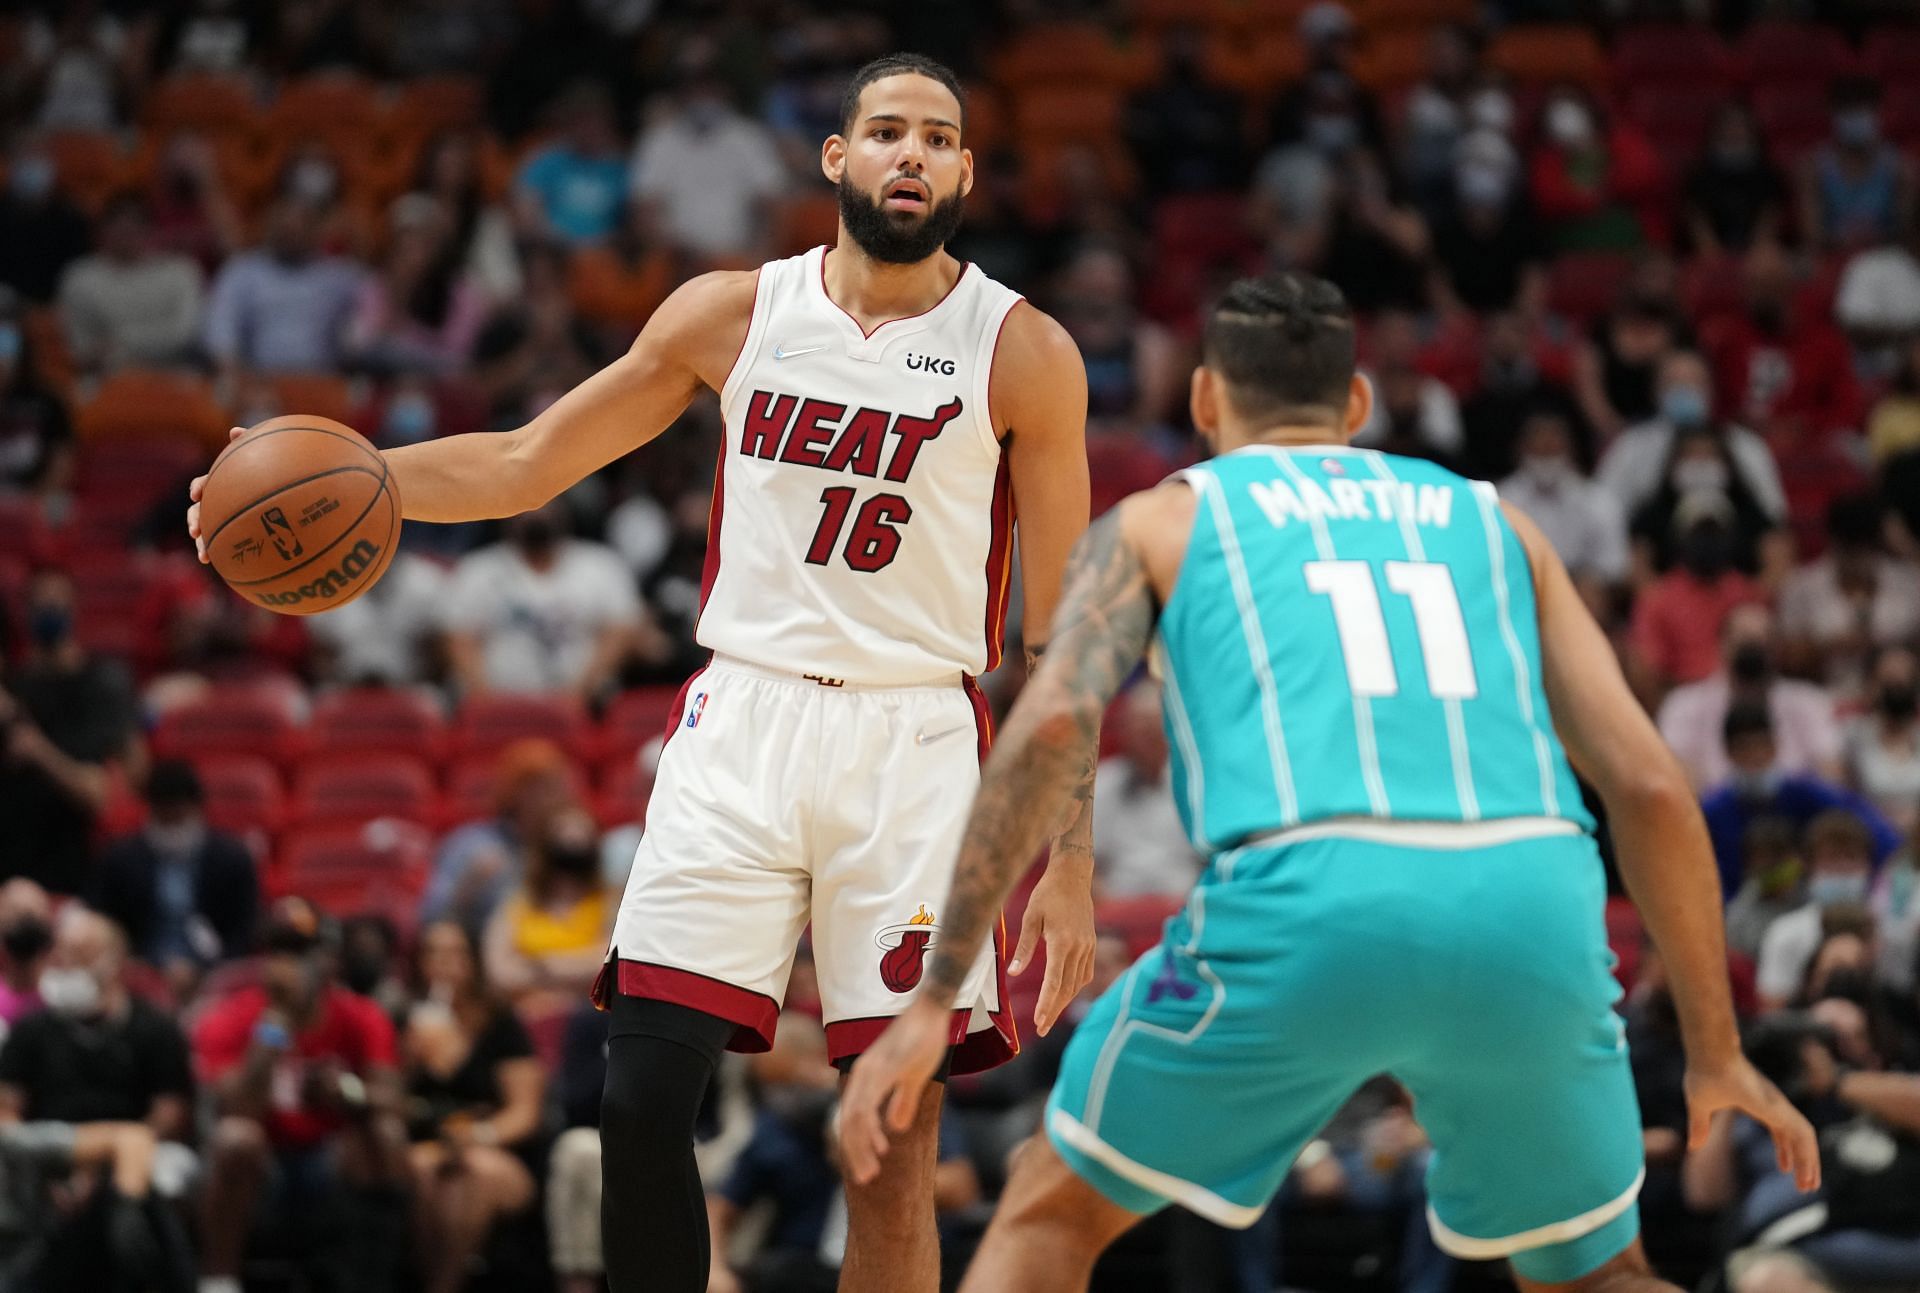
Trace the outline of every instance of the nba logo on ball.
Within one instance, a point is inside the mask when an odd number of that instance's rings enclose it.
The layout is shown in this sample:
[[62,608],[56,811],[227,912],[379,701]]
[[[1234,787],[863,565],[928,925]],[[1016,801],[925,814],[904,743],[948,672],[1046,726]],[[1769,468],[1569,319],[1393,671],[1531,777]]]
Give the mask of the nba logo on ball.
[[685,722],[686,728],[692,729],[697,727],[701,719],[707,699],[707,693],[702,692],[695,695],[690,702]]

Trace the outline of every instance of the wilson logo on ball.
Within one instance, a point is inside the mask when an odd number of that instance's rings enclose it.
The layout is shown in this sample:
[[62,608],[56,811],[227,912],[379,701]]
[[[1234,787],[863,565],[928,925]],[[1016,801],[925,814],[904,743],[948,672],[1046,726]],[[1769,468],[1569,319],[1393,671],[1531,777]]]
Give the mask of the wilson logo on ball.
[[254,594],[256,600],[267,607],[286,607],[317,599],[331,599],[348,590],[369,569],[375,565],[382,551],[382,547],[362,538],[337,565],[306,584],[279,592]]
[[926,952],[937,930],[934,915],[921,903],[915,915],[904,923],[885,927],[876,934],[875,943],[885,950],[879,965],[881,980],[892,993],[901,994],[911,991],[921,980]]

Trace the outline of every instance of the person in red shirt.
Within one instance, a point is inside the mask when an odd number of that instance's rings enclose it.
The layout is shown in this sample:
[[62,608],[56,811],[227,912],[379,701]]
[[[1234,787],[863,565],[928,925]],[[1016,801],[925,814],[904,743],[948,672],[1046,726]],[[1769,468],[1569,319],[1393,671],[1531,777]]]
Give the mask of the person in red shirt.
[[1667,200],[1668,188],[1659,155],[1644,135],[1622,120],[1606,120],[1597,102],[1581,88],[1568,85],[1556,88],[1542,109],[1540,139],[1529,164],[1529,187],[1535,211],[1546,228],[1551,249],[1558,251],[1630,250],[1646,245],[1664,246],[1670,241],[1672,217]]
[[1681,498],[1672,519],[1679,562],[1644,589],[1634,604],[1627,657],[1637,690],[1652,707],[1673,687],[1705,678],[1719,667],[1721,625],[1736,606],[1767,600],[1763,585],[1734,567],[1733,509],[1722,494],[1696,491]]
[[[337,927],[303,898],[285,898],[273,906],[262,939],[261,982],[211,1006],[193,1033],[193,1048],[201,1079],[213,1094],[220,1117],[210,1144],[202,1221],[204,1241],[202,1293],[239,1293],[238,1270],[257,1217],[309,1223],[346,1191],[392,1197],[393,1211],[402,1211],[407,1142],[400,1117],[394,1025],[374,1002],[336,985]],[[374,1262],[378,1244],[335,1243],[315,1260]]]
[[1862,396],[1855,377],[1851,350],[1845,335],[1824,317],[1796,307],[1794,273],[1785,252],[1775,244],[1761,243],[1750,250],[1743,263],[1746,310],[1714,320],[1703,329],[1703,344],[1713,368],[1722,416],[1764,433],[1780,422],[1792,422],[1822,434],[1859,428],[1864,413]]

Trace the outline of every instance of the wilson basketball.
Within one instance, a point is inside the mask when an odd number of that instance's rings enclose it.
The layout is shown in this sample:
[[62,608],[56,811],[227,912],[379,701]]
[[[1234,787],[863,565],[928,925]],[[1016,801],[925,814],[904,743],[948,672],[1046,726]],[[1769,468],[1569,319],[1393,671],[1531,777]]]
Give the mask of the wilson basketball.
[[384,460],[360,434],[337,422],[314,416],[288,415],[259,423],[228,445],[210,468],[201,499],[201,525],[211,565],[238,595],[275,612],[294,615],[316,614],[350,602],[373,585],[386,570],[396,550],[402,509]]

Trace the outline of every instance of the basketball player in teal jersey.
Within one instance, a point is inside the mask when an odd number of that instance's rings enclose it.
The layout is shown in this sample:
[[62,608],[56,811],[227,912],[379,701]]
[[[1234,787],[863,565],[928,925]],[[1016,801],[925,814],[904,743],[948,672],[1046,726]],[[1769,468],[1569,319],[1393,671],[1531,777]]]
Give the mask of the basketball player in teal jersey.
[[1365,1079],[1384,1071],[1406,1085],[1431,1142],[1430,1225],[1441,1248],[1466,1259],[1508,1258],[1522,1289],[1656,1291],[1637,1237],[1642,1135],[1603,928],[1604,875],[1573,769],[1597,787],[1608,808],[1626,882],[1670,973],[1687,1049],[1691,1140],[1698,1145],[1716,1112],[1739,1110],[1766,1124],[1802,1189],[1818,1183],[1813,1131],[1742,1056],[1727,983],[1719,888],[1707,835],[1685,777],[1630,694],[1608,645],[1538,528],[1479,484],[1427,463],[1349,447],[1373,400],[1354,370],[1353,322],[1336,287],[1293,274],[1235,284],[1210,316],[1191,396],[1194,421],[1220,456],[1124,503],[1090,530],[1072,563],[1050,650],[986,764],[920,999],[857,1064],[842,1106],[841,1144],[853,1179],[867,1180],[945,1052],[951,1000],[1005,896],[1084,782],[1105,705],[1145,654],[1163,680],[1176,800],[1191,838],[1211,861],[1163,939],[1102,997],[1071,1041],[1039,1141],[1025,1151],[964,1288],[975,1293],[1083,1289],[1100,1250],[1144,1215],[1174,1202],[1226,1226],[1248,1226],[1262,1213],[1302,1147]]

